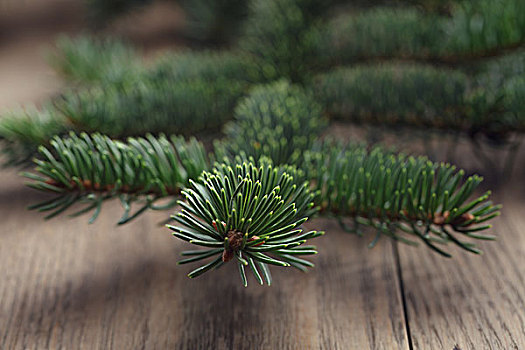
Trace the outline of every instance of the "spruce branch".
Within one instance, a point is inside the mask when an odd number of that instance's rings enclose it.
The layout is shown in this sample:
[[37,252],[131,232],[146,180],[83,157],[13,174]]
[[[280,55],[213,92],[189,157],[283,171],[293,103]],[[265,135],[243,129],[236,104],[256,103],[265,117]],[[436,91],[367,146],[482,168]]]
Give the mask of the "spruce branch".
[[[305,171],[313,182],[315,190],[321,192],[317,200],[322,213],[329,213],[338,217],[343,228],[351,232],[360,233],[360,225],[372,227],[377,233],[371,244],[372,247],[382,235],[410,244],[417,243],[405,236],[411,236],[421,240],[429,247],[442,255],[451,256],[438,245],[451,242],[468,251],[475,253],[481,253],[472,242],[463,241],[463,238],[480,239],[495,239],[491,236],[485,236],[477,233],[492,227],[487,222],[499,215],[500,206],[489,201],[490,191],[480,196],[471,199],[482,180],[478,175],[466,177],[464,171],[448,164],[431,162],[425,157],[411,157],[384,151],[379,148],[368,150],[364,147],[354,146],[343,146],[332,141],[317,144],[310,152],[305,153],[306,164]],[[343,221],[344,217],[352,219],[353,225],[349,226]]]
[[[254,0],[247,26],[234,51],[169,53],[148,68],[141,63],[134,50],[119,41],[84,37],[60,40],[53,64],[66,78],[85,87],[68,90],[37,113],[29,111],[23,119],[7,118],[0,121],[0,134],[10,161],[23,160],[33,153],[36,144],[42,144],[34,173],[24,173],[33,188],[54,194],[50,200],[31,206],[52,218],[76,204],[84,204],[72,216],[92,212],[90,223],[97,218],[105,201],[118,198],[125,210],[118,223],[124,225],[148,210],[181,208],[169,226],[175,237],[201,248],[184,252],[181,264],[200,263],[188,276],[194,278],[234,259],[245,287],[248,267],[260,284],[271,284],[269,265],[292,266],[303,271],[314,264],[301,256],[317,254],[316,247],[306,243],[324,232],[302,230],[307,219],[318,214],[336,217],[344,230],[360,234],[363,226],[375,231],[370,247],[384,236],[409,244],[422,243],[442,255],[451,256],[445,245],[451,243],[474,254],[482,253],[472,241],[495,239],[479,232],[486,231],[502,207],[489,201],[490,192],[479,194],[480,176],[468,176],[453,166],[379,149],[317,141],[326,124],[324,114],[350,121],[412,125],[490,135],[524,130],[525,92],[524,65],[513,60],[496,63],[485,72],[476,67],[464,67],[463,71],[421,65],[391,64],[371,66],[335,67],[365,59],[395,59],[421,61],[457,66],[471,59],[485,58],[519,48],[525,43],[525,7],[520,0],[476,0],[451,7],[449,18],[407,9],[376,9],[357,16],[353,13],[322,26],[327,7],[339,0],[324,2],[309,0]],[[181,2],[190,21],[189,31],[193,37],[228,42],[247,8],[245,0],[185,1]],[[185,140],[181,137],[151,136],[123,139],[128,136],[165,133],[189,134],[218,128],[234,117],[225,129],[226,138],[216,143],[213,168],[202,145],[195,139]],[[94,0],[90,3],[116,13],[150,0],[102,1]],[[434,0],[432,7],[448,6],[449,0]],[[77,132],[61,138],[69,129]],[[96,131],[109,135],[80,133]],[[279,78],[304,85],[299,87]],[[271,81],[270,85],[252,86]]]
[[69,126],[64,116],[57,112],[54,106],[50,104],[46,104],[40,110],[33,106],[29,106],[23,109],[21,108],[9,112],[0,119],[0,141],[1,151],[5,156],[4,165],[9,166],[26,165],[35,154],[39,145],[48,143],[52,135],[62,134],[69,130]]
[[177,81],[201,80],[212,81],[219,79],[245,80],[252,65],[243,55],[235,51],[202,49],[198,51],[192,50],[169,51],[154,60],[150,65],[146,65],[140,58],[140,53],[124,41],[111,37],[103,38],[85,35],[72,38],[64,36],[59,38],[56,43],[57,49],[51,57],[50,62],[55,69],[69,80],[84,84],[93,84],[97,83],[108,84],[117,84],[129,79],[138,80],[146,78],[153,79],[168,78]]
[[392,63],[379,65],[367,65],[337,68],[332,71],[317,76],[312,85],[316,95],[331,116],[356,121],[367,121],[394,124],[418,124],[422,126],[445,127],[451,127],[450,123],[462,123],[464,119],[456,118],[465,105],[465,96],[468,84],[467,76],[462,73],[454,70],[446,70],[424,65]]
[[[51,213],[45,218],[51,218],[63,212],[76,203],[84,203],[86,207],[71,215],[76,216],[93,210],[95,214],[90,218],[90,223],[96,219],[104,201],[118,197],[124,209],[124,214],[118,224],[126,223],[148,209],[170,208],[176,204],[174,200],[163,206],[156,206],[158,200],[179,195],[182,187],[188,184],[189,179],[197,177],[203,170],[208,168],[208,161],[203,146],[193,138],[187,142],[181,137],[168,137],[162,136],[156,138],[150,135],[145,138],[129,138],[126,143],[112,140],[106,136],[98,134],[89,135],[85,133],[78,135],[71,133],[68,138],[54,137],[49,148],[40,146],[41,159],[34,159],[36,174],[25,172],[24,176],[34,181],[28,185],[38,190],[54,193],[53,199],[34,205],[30,208]],[[142,207],[132,214],[130,205],[134,202],[142,202]]]
[[312,95],[300,87],[282,80],[271,84],[255,86],[250,94],[239,102],[235,110],[234,120],[225,126],[226,139],[216,143],[216,154],[220,160],[225,156],[232,157],[243,152],[246,156],[258,159],[263,155],[270,158],[276,164],[292,164],[298,166],[302,163],[304,151],[308,150],[318,138],[327,125],[327,120],[323,118],[321,106],[315,101]]
[[[519,84],[521,77],[505,78],[483,75],[472,78],[457,70],[438,68],[432,66],[401,63],[391,63],[379,65],[360,65],[352,67],[341,67],[317,76],[311,85],[315,95],[331,117],[345,121],[397,126],[402,125],[463,132],[471,136],[481,134],[490,136],[499,135],[497,139],[504,140],[508,134],[525,130],[525,118],[524,107],[519,98],[525,94],[524,85]],[[500,80],[499,85],[490,82]]]
[[[490,191],[478,197],[473,196],[482,180],[479,176],[465,177],[464,172],[448,164],[434,163],[423,157],[414,158],[375,148],[370,151],[363,147],[342,145],[329,141],[315,144],[310,151],[306,151],[301,170],[289,165],[274,165],[269,158],[263,157],[255,162],[253,157],[240,155],[215,164],[211,171],[202,145],[194,140],[186,142],[181,137],[161,137],[130,138],[127,143],[112,140],[99,134],[71,134],[69,138],[53,138],[52,149],[41,147],[42,160],[36,160],[36,173],[25,173],[32,180],[31,187],[56,194],[53,198],[31,208],[50,212],[47,218],[58,215],[77,202],[85,203],[85,207],[71,215],[76,216],[93,210],[90,222],[96,219],[105,200],[119,197],[125,210],[119,224],[128,222],[149,209],[168,209],[178,204],[182,210],[173,218],[179,225],[168,225],[176,237],[207,249],[184,252],[183,264],[211,258],[188,275],[192,278],[232,260],[237,262],[243,283],[247,285],[246,270],[249,265],[259,283],[272,283],[267,264],[290,266],[303,270],[313,265],[300,255],[316,254],[315,246],[303,246],[307,240],[323,234],[316,231],[303,232],[301,225],[320,210],[320,215],[336,216],[345,230],[361,234],[360,226],[369,226],[377,232],[370,246],[374,246],[382,235],[409,244],[417,244],[414,238],[440,254],[450,256],[441,245],[452,243],[470,252],[481,253],[474,244],[466,239],[495,239],[479,233],[490,228],[489,222],[498,215],[500,207],[488,200]],[[142,205],[132,213],[131,204],[139,201]],[[158,206],[157,201],[165,197],[173,200]],[[181,193],[186,201],[175,201]]]
[[[236,53],[208,51],[199,52],[188,51],[164,55],[150,67],[131,66],[129,74],[125,74],[119,79],[112,79],[110,74],[98,76],[101,80],[91,84],[84,88],[67,90],[59,97],[48,103],[39,110],[32,108],[22,113],[14,111],[0,118],[0,135],[3,151],[8,154],[7,165],[22,164],[36,155],[38,144],[48,145],[53,135],[65,135],[68,131],[83,132],[101,132],[122,139],[128,136],[142,136],[148,133],[173,133],[190,135],[194,133],[220,129],[224,122],[232,118],[235,104],[251,83],[248,79],[252,68],[248,61]],[[96,39],[83,38],[67,41],[68,45],[80,45],[80,48],[71,48],[71,54],[62,54],[65,66],[73,66],[72,70],[91,72],[95,67],[84,61],[83,57],[99,56]],[[126,65],[128,61],[119,61],[119,54],[107,54],[106,57],[114,57],[116,61],[110,64],[101,58],[96,65]],[[70,73],[79,79],[88,79],[83,73]]]
[[191,257],[178,262],[183,264],[210,258],[212,260],[189,273],[190,279],[231,260],[236,260],[243,284],[247,287],[246,269],[249,267],[260,284],[271,284],[271,276],[267,265],[292,266],[304,271],[314,265],[301,257],[317,253],[315,246],[302,246],[308,240],[324,234],[316,231],[303,232],[301,226],[316,210],[313,203],[314,193],[310,192],[308,183],[296,182],[294,169],[288,166],[275,167],[268,161],[263,159],[257,167],[253,162],[238,164],[233,167],[226,164],[217,164],[211,172],[204,172],[196,182],[190,180],[190,187],[183,191],[186,201],[178,201],[183,210],[173,217],[181,226],[168,225],[175,237],[209,249],[185,252],[182,254]]
[[66,92],[56,104],[58,108],[75,126],[75,130],[91,132],[95,131],[119,137],[143,135],[148,132],[155,133],[163,132],[181,134],[186,134],[219,129],[227,120],[231,119],[237,99],[242,96],[248,85],[246,70],[250,68],[241,57],[234,54],[209,51],[197,52],[188,51],[182,53],[167,55],[158,60],[153,66],[143,71],[139,70],[134,77],[123,82],[101,84],[84,90]]
[[345,13],[329,21],[321,31],[317,53],[333,64],[346,64],[364,60],[400,58],[426,61],[439,64],[453,65],[464,64],[472,65],[472,61],[500,55],[525,45],[525,4],[520,0],[477,0],[458,3],[453,7],[449,16],[442,16],[422,12],[412,8],[378,7],[357,13]]
[[[370,151],[358,146],[344,146],[329,141],[315,144],[311,150],[305,152],[302,169],[297,170],[289,165],[274,166],[268,157],[256,162],[253,157],[243,155],[228,159],[214,170],[212,177],[201,176],[200,183],[204,179],[213,185],[213,190],[194,181],[209,165],[202,147],[195,139],[186,144],[181,138],[151,137],[144,139],[129,139],[126,144],[97,134],[92,136],[71,134],[70,138],[55,138],[52,143],[53,151],[41,147],[44,160],[35,160],[37,174],[25,173],[35,181],[29,185],[37,189],[55,193],[55,197],[49,201],[35,205],[34,209],[51,212],[50,216],[58,215],[77,201],[89,203],[79,214],[95,208],[95,219],[103,200],[119,197],[126,211],[120,223],[126,222],[148,209],[166,209],[174,205],[174,201],[163,207],[154,205],[158,199],[177,196],[184,185],[191,184],[189,194],[211,202],[199,207],[200,213],[205,213],[203,208],[215,214],[206,219],[230,222],[223,217],[234,214],[223,203],[232,201],[223,197],[222,191],[233,193],[229,169],[241,172],[246,166],[254,171],[262,167],[292,174],[297,183],[308,181],[312,192],[317,194],[313,200],[321,209],[321,213],[351,219],[355,226],[351,231],[358,232],[360,224],[377,229],[377,239],[382,235],[413,244],[404,234],[415,236],[433,249],[443,254],[449,255],[436,244],[452,242],[469,251],[479,253],[472,243],[463,241],[461,237],[480,239],[493,239],[477,233],[491,227],[487,222],[499,215],[499,207],[488,200],[489,192],[471,199],[483,178],[477,176],[465,177],[464,172],[448,164],[434,163],[423,157],[409,157],[376,148]],[[263,189],[273,188],[275,179],[266,175],[259,181]],[[145,203],[136,215],[130,215],[130,204],[136,200]],[[219,173],[224,174],[219,183],[209,180]],[[258,213],[272,216],[272,209]],[[243,183],[245,169],[237,180]],[[216,199],[223,202],[213,202],[211,195]],[[315,212],[307,212],[310,217]],[[246,207],[250,202],[243,202]]]
[[133,77],[141,67],[141,60],[139,55],[131,46],[116,38],[106,37],[105,38],[83,35],[73,38],[62,35],[56,42],[56,50],[50,55],[49,60],[52,67],[65,78],[76,83],[92,84],[99,83],[117,83]]
[[283,78],[287,79],[295,83],[300,83],[307,80],[311,69],[319,64],[316,59],[315,53],[318,35],[318,25],[320,18],[325,12],[329,2],[308,0],[254,0],[251,5],[250,12],[244,32],[239,40],[238,47],[256,62],[256,81],[268,82]]
[[164,132],[190,135],[194,133],[219,129],[225,121],[231,119],[233,109],[238,98],[242,96],[245,88],[242,82],[227,80],[208,81],[204,80],[177,81],[164,77],[149,79],[144,79],[128,84],[119,85],[99,86],[77,92],[71,92],[63,95],[62,99],[56,102],[57,109],[75,126],[75,130],[91,132],[98,131],[116,137],[143,135],[148,132],[155,133]]
[[191,50],[168,52],[158,58],[149,70],[149,74],[156,78],[167,76],[176,81],[183,81],[200,80],[209,81],[222,80],[245,81],[250,82],[249,77],[253,75],[254,64],[244,55],[240,52],[233,50],[210,50],[205,49],[197,51]]

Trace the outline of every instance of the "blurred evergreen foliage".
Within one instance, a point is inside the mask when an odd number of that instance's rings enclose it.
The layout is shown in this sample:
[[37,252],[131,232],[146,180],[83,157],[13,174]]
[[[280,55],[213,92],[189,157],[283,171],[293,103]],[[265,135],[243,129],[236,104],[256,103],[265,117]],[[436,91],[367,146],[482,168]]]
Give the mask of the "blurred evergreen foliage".
[[[421,157],[411,157],[378,148],[322,140],[321,136],[330,119],[377,125],[409,126],[466,133],[474,138],[479,133],[504,142],[510,133],[525,131],[525,3],[521,0],[344,1],[284,0],[185,0],[178,2],[187,17],[185,35],[209,47],[202,50],[169,52],[149,63],[144,63],[139,52],[117,39],[83,37],[59,40],[52,64],[69,82],[68,89],[41,108],[16,111],[0,120],[0,136],[9,164],[22,163],[36,154],[35,172],[26,174],[36,189],[55,193],[56,197],[33,207],[54,217],[78,202],[87,205],[73,216],[92,211],[94,221],[105,199],[119,198],[125,211],[119,223],[125,223],[149,209],[166,209],[175,206],[180,195],[184,196],[179,214],[173,217],[181,226],[170,226],[177,238],[212,249],[186,252],[184,263],[215,257],[189,274],[192,278],[236,258],[242,280],[246,286],[245,267],[249,266],[259,283],[272,282],[267,265],[293,266],[303,270],[313,265],[297,256],[315,254],[315,246],[303,246],[306,240],[322,235],[318,231],[302,232],[301,224],[317,212],[337,217],[345,229],[359,234],[361,225],[377,230],[372,246],[381,235],[412,244],[415,237],[437,252],[449,256],[440,246],[450,242],[477,254],[480,250],[462,238],[493,239],[477,233],[491,227],[486,223],[498,215],[500,207],[492,204],[487,193],[472,199],[483,178]],[[101,22],[144,5],[148,1],[91,1],[87,3]],[[194,138],[187,142],[181,136],[165,137],[163,133],[188,135],[219,131],[222,126],[225,137],[215,140],[213,153],[207,155],[204,146]],[[138,202],[142,206],[132,214],[131,206]],[[167,204],[157,203],[169,197]]]
[[[171,52],[148,64],[144,63],[139,52],[118,39],[81,36],[75,39],[61,38],[50,61],[60,74],[73,83],[73,87],[46,105],[40,115],[33,109],[19,121],[12,117],[3,118],[0,124],[0,138],[6,140],[4,149],[11,154],[10,161],[30,158],[36,144],[45,143],[55,134],[70,131],[100,131],[115,137],[139,136],[149,132],[169,132],[186,134],[219,129],[222,124],[233,118],[235,107],[241,97],[246,96],[254,85],[284,79],[303,86],[320,105],[324,114],[344,121],[384,125],[404,125],[462,132],[472,135],[484,134],[505,141],[510,133],[524,131],[525,59],[525,3],[519,0],[429,1],[412,0],[388,2],[287,0],[218,1],[199,0],[179,2],[188,19],[187,34],[215,46],[228,45],[230,49]],[[102,4],[92,0],[89,7],[117,15],[125,9],[131,9],[143,1],[119,1]],[[27,130],[29,123],[39,127],[38,134]],[[112,16],[101,16],[105,21]]]

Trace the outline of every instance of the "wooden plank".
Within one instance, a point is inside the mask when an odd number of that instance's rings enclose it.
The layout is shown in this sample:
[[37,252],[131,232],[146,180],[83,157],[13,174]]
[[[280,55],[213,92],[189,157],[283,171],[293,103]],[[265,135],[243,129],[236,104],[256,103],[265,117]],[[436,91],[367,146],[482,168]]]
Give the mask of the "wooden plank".
[[523,232],[525,225],[525,202],[523,198],[523,188],[521,184],[508,185],[505,196],[499,197],[498,201],[504,204],[503,216],[497,220],[492,233],[498,235],[497,242],[485,242],[479,246],[486,252],[483,256],[477,256],[455,249],[453,259],[443,258],[422,248],[418,249],[403,246],[399,248],[410,332],[414,349],[451,349],[457,344],[460,349],[525,349],[525,238]]
[[41,215],[23,208],[38,197],[33,190],[23,189],[15,173],[0,171],[0,210],[2,223],[0,232],[0,349],[82,348],[87,349],[181,348],[196,349],[349,349],[408,349],[394,259],[390,242],[386,240],[369,252],[366,240],[339,232],[336,224],[325,220],[309,226],[330,230],[329,234],[317,240],[321,253],[313,259],[318,266],[307,274],[285,269],[273,268],[275,283],[270,287],[261,287],[251,278],[249,288],[242,288],[236,267],[232,264],[192,281],[185,276],[191,267],[176,265],[179,252],[188,247],[170,236],[168,229],[155,226],[167,213],[147,215],[124,227],[114,227],[121,210],[116,203],[108,206],[94,225],[86,225],[87,217],[70,220],[64,217],[44,222]]

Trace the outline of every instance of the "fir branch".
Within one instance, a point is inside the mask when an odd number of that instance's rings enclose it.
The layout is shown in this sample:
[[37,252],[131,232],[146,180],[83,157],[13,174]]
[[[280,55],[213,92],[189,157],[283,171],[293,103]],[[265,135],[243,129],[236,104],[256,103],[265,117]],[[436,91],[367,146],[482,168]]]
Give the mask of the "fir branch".
[[525,76],[525,49],[516,51],[510,54],[488,60],[482,64],[474,67],[478,78],[484,78],[480,85],[489,85],[495,89],[501,86],[507,80],[520,76]]
[[242,57],[235,54],[208,51],[198,52],[187,51],[162,57],[151,68],[135,71],[136,75],[127,81],[103,84],[79,91],[71,91],[64,94],[56,104],[58,109],[65,115],[77,131],[100,132],[116,137],[143,135],[148,132],[157,133],[161,132],[181,134],[191,134],[203,131],[219,129],[227,120],[231,119],[237,99],[242,96],[248,85],[247,76],[248,65]]
[[216,153],[221,160],[224,156],[232,157],[243,152],[246,156],[258,159],[263,155],[269,157],[276,164],[291,164],[299,166],[303,160],[303,153],[310,148],[327,125],[327,121],[322,117],[321,108],[314,100],[313,96],[300,87],[292,85],[285,81],[279,81],[274,83],[255,87],[247,97],[240,101],[236,108],[234,120],[225,126],[226,139],[216,143]]
[[[39,144],[47,145],[53,136],[71,131],[102,132],[116,138],[124,138],[128,136],[140,136],[149,133],[173,133],[190,135],[199,132],[217,130],[228,120],[232,118],[235,104],[250,84],[248,77],[252,68],[248,61],[238,54],[232,53],[208,51],[198,52],[187,51],[174,54],[164,55],[150,68],[131,66],[129,74],[119,79],[111,79],[100,76],[101,81],[83,89],[69,89],[58,98],[47,104],[41,110],[31,109],[20,120],[16,119],[19,113],[13,113],[0,118],[0,137],[7,141],[2,144],[4,153],[8,153],[8,165],[22,164],[35,155]],[[73,53],[87,51],[85,57],[98,56],[97,45],[86,38],[78,41],[72,40],[68,44],[83,46],[76,49],[71,49]],[[64,66],[79,66],[78,71],[90,72],[94,67],[73,54],[64,56]],[[115,57],[115,64],[126,65],[126,61],[119,62],[119,54],[106,56]],[[79,73],[74,76],[79,78],[83,75]],[[105,65],[100,60],[97,64]]]
[[[55,137],[51,142],[51,149],[40,146],[41,159],[35,159],[36,173],[24,173],[24,176],[33,180],[29,186],[42,191],[55,193],[53,199],[31,206],[40,211],[51,211],[47,218],[53,217],[61,213],[77,202],[85,203],[86,207],[72,215],[78,215],[94,209],[95,211],[89,222],[93,222],[100,211],[103,201],[118,197],[125,211],[118,224],[124,224],[148,208],[155,209],[157,200],[167,197],[176,196],[180,193],[181,187],[188,184],[189,179],[197,177],[203,170],[208,168],[208,161],[203,146],[193,138],[187,143],[180,137],[167,138],[163,136],[156,138],[150,135],[145,138],[129,138],[126,143],[112,140],[105,136],[98,134],[90,135],[83,133],[78,136],[72,132],[68,138]],[[131,205],[134,201],[145,203],[135,214],[131,214]]]
[[[305,153],[303,167],[300,171],[289,165],[273,166],[271,160],[263,157],[256,163],[252,157],[234,157],[208,171],[208,162],[202,147],[195,139],[186,144],[181,138],[149,137],[145,139],[129,139],[127,143],[112,140],[102,135],[72,134],[69,139],[54,138],[51,150],[41,147],[43,160],[35,160],[37,173],[25,173],[32,180],[31,187],[56,194],[53,198],[31,208],[51,212],[47,218],[58,215],[77,202],[86,203],[85,207],[71,215],[75,216],[94,210],[90,223],[96,219],[105,200],[118,197],[123,205],[124,213],[118,224],[129,222],[148,209],[168,209],[177,203],[173,200],[164,205],[156,205],[157,200],[184,194],[186,201],[177,201],[183,211],[173,217],[181,226],[169,225],[176,237],[209,249],[187,252],[183,264],[211,258],[211,261],[191,272],[189,276],[194,277],[234,259],[238,264],[242,279],[246,286],[245,267],[250,266],[257,280],[271,283],[267,265],[292,266],[302,270],[313,264],[298,256],[316,253],[315,247],[301,245],[322,233],[314,231],[303,233],[300,226],[320,208],[321,214],[337,216],[345,230],[359,233],[361,224],[377,231],[371,247],[384,235],[409,244],[415,244],[413,236],[438,253],[450,256],[440,245],[451,242],[470,252],[480,253],[473,243],[464,239],[494,239],[478,233],[491,227],[488,222],[499,215],[500,206],[493,205],[488,199],[490,192],[471,198],[482,180],[478,175],[465,178],[464,173],[447,164],[434,163],[423,157],[415,158],[375,149],[368,151],[364,148],[352,146],[346,147],[330,142],[319,143]],[[141,202],[141,207],[132,213],[132,202]],[[351,228],[345,223],[346,217],[355,223]]]
[[311,0],[257,0],[252,3],[250,15],[245,26],[245,31],[239,40],[239,48],[255,60],[257,70],[255,80],[265,82],[285,78],[295,83],[307,80],[310,70],[318,64],[314,55],[317,43],[318,31],[317,27],[321,16],[325,13],[329,2],[322,2]]
[[103,38],[83,35],[73,38],[65,36],[60,37],[56,43],[56,50],[49,58],[50,63],[55,69],[59,73],[68,80],[78,83],[90,84],[99,83],[117,83],[134,77],[141,68],[139,54],[129,45],[118,39],[109,37]]
[[[481,253],[472,243],[463,241],[460,237],[478,239],[493,239],[493,236],[480,236],[477,232],[491,228],[486,223],[499,214],[501,206],[492,204],[488,199],[490,192],[471,199],[482,180],[478,175],[465,177],[463,170],[458,170],[449,164],[431,162],[425,157],[408,157],[402,154],[398,155],[375,148],[369,151],[365,147],[351,146],[344,147],[331,141],[327,141],[316,145],[313,150],[305,155],[306,161],[305,170],[320,194],[317,200],[321,208],[321,212],[330,213],[340,218],[343,228],[355,233],[360,233],[359,226],[364,225],[374,228],[377,232],[377,236],[372,245],[377,242],[377,238],[384,235],[403,242],[411,244],[416,243],[405,237],[407,234],[421,240],[432,249],[445,256],[451,256],[437,245],[451,242],[471,252]],[[353,226],[349,227],[342,221],[343,216],[352,218]]]
[[223,79],[212,81],[201,80],[175,81],[168,77],[160,77],[150,79],[146,78],[129,84],[102,86],[65,94],[56,103],[57,108],[75,126],[75,130],[88,131],[98,131],[116,137],[142,135],[148,132],[157,133],[161,132],[193,134],[199,132],[219,129],[227,120],[231,119],[236,101],[244,92],[245,86],[242,82]]
[[[150,132],[184,133],[189,134],[206,130],[215,130],[232,117],[235,104],[251,84],[266,79],[260,70],[266,63],[239,52],[188,52],[166,55],[150,68],[133,65],[120,79],[109,74],[100,74],[99,79],[109,78],[88,89],[66,92],[39,116],[35,116],[33,123],[41,126],[47,112],[58,117],[53,120],[64,122],[62,126],[54,122],[39,129],[40,137],[31,139],[30,123],[20,123],[16,133],[11,133],[4,144],[4,151],[23,161],[34,156],[35,144],[48,143],[52,136],[69,130],[90,132],[99,131],[118,138],[141,135]],[[321,75],[315,80],[316,92],[329,115],[345,120],[426,126],[450,130],[462,130],[472,135],[481,133],[504,141],[509,133],[523,130],[522,85],[516,75],[506,79],[510,82],[485,84],[486,78],[470,79],[463,73],[420,66],[386,65],[380,69],[361,67],[338,70]],[[113,40],[103,41],[82,37],[76,40],[63,40],[63,65],[80,77],[117,66],[127,67],[130,54],[122,43]],[[320,15],[313,14],[316,7],[306,2],[291,6],[303,12],[304,28],[310,28]],[[291,63],[294,69],[302,65],[276,56],[276,64]],[[4,118],[0,123],[0,129],[13,129],[12,124],[2,128],[1,123],[15,124]],[[290,42],[282,47],[283,53],[294,48]],[[292,59],[302,50],[291,50]],[[264,59],[273,65],[271,55]],[[278,9],[283,4],[268,7]],[[380,95],[391,90],[391,95]],[[437,97],[433,96],[425,91],[432,91]],[[452,79],[446,79],[449,73]],[[42,133],[47,130],[47,137]]]
[[251,63],[236,51],[218,51],[205,49],[198,51],[191,50],[169,51],[163,54],[148,66],[139,58],[141,54],[123,41],[110,37],[103,38],[92,36],[81,36],[73,38],[64,36],[58,39],[56,43],[57,49],[50,61],[57,71],[70,80],[85,84],[101,83],[119,84],[127,79],[140,80],[145,78],[152,79],[169,78],[177,81],[200,80],[212,81],[220,79],[246,80]]
[[490,84],[486,80],[495,80],[495,77],[480,78],[471,78],[457,70],[450,70],[424,65],[413,65],[394,63],[375,66],[357,66],[350,68],[342,67],[316,77],[312,84],[314,93],[331,117],[345,121],[398,126],[407,126],[431,128],[465,133],[471,136],[479,134],[490,136],[498,135],[498,140],[505,140],[509,133],[525,131],[525,107],[520,102],[525,90],[519,82],[522,78],[518,77],[504,79],[500,85]]
[[34,155],[39,145],[48,143],[51,136],[65,133],[69,128],[67,121],[51,104],[46,104],[39,110],[33,106],[12,111],[3,116],[0,120],[0,144],[2,147],[1,151],[5,156],[4,165],[8,166],[23,165],[28,163]]
[[290,167],[273,167],[270,162],[262,160],[259,167],[250,162],[232,167],[226,164],[217,164],[211,172],[204,172],[197,182],[190,181],[191,186],[183,191],[186,201],[180,203],[182,211],[173,217],[181,226],[168,225],[174,236],[181,239],[209,249],[182,253],[193,257],[181,261],[182,264],[211,258],[210,262],[192,271],[188,276],[192,278],[233,259],[237,262],[243,283],[247,287],[247,281],[245,269],[249,266],[260,284],[264,284],[261,275],[265,278],[267,284],[271,285],[271,279],[267,265],[290,266],[303,270],[313,264],[298,257],[317,253],[314,246],[302,246],[307,240],[324,234],[316,231],[303,232],[300,227],[316,210],[312,201],[314,194],[309,191],[307,183],[298,183],[295,179],[295,171]]
[[400,64],[384,64],[377,66],[357,66],[349,68],[338,68],[330,72],[317,76],[312,84],[315,94],[331,116],[345,120],[364,121],[386,124],[411,124],[425,126],[449,128],[458,127],[467,120],[457,117],[462,114],[465,104],[465,96],[469,82],[467,76],[458,71],[438,69],[431,66]]
[[478,0],[461,2],[454,7],[450,16],[440,16],[433,14],[423,13],[412,8],[404,8],[380,7],[354,14],[344,14],[335,18],[323,28],[317,51],[326,60],[340,65],[359,61],[382,58],[406,58],[444,64],[470,64],[474,60],[502,54],[509,50],[521,47],[525,44],[525,4],[519,0]]
[[426,56],[436,50],[427,45],[435,45],[435,39],[444,36],[443,30],[436,22],[442,18],[422,13],[414,8],[376,7],[368,10],[361,11],[357,13],[344,13],[328,21],[321,30],[323,40],[319,40],[318,53],[327,61],[338,65],[379,58]]
[[154,78],[169,77],[175,81],[185,81],[198,80],[211,81],[222,80],[245,81],[250,82],[249,77],[253,75],[254,65],[248,58],[240,52],[232,50],[208,50],[204,49],[199,51],[189,50],[169,52],[164,54],[157,59],[149,70],[149,75]]
[[[470,199],[483,179],[477,176],[465,177],[463,172],[448,164],[434,163],[423,157],[415,158],[375,149],[371,151],[355,146],[346,147],[330,142],[316,144],[311,151],[305,151],[305,161],[301,171],[287,165],[274,167],[278,173],[293,173],[296,183],[308,180],[322,213],[353,218],[356,233],[360,224],[376,228],[379,234],[410,243],[399,231],[417,236],[433,249],[443,254],[448,254],[434,244],[452,242],[472,252],[478,252],[474,245],[460,240],[458,234],[471,238],[490,239],[490,236],[480,236],[476,232],[490,228],[485,223],[499,214],[499,207],[488,201],[489,192],[473,200]],[[33,207],[42,211],[54,210],[49,216],[57,215],[78,201],[88,202],[87,208],[78,213],[95,208],[97,216],[103,200],[119,196],[126,211],[120,223],[127,222],[136,216],[130,215],[130,203],[139,200],[146,203],[138,212],[156,208],[154,202],[160,198],[176,196],[182,187],[190,183],[189,205],[197,205],[196,198],[210,202],[198,207],[201,214],[207,211],[211,212],[210,222],[219,218],[229,225],[227,218],[234,213],[230,209],[232,199],[224,196],[224,191],[237,201],[238,191],[245,188],[232,184],[230,169],[245,169],[235,184],[244,183],[246,169],[264,168],[273,169],[269,158],[262,158],[256,166],[253,157],[235,157],[227,160],[214,171],[225,175],[218,184],[216,178],[203,175],[210,184],[203,186],[191,181],[209,166],[202,146],[194,140],[186,145],[181,138],[164,138],[131,139],[125,144],[97,134],[90,136],[83,134],[79,137],[73,134],[68,139],[55,138],[52,143],[55,156],[45,148],[40,148],[45,160],[35,160],[38,174],[25,173],[27,177],[36,180],[30,186],[45,191],[56,193],[56,197]],[[274,189],[276,178],[264,173],[259,183],[263,190]],[[294,198],[309,188],[291,187],[285,193]],[[270,215],[264,222],[273,222],[272,210],[262,206],[258,215]],[[243,201],[243,208],[252,204]],[[307,204],[303,199],[296,203]],[[250,225],[246,222],[241,231]],[[242,219],[235,216],[232,220]]]

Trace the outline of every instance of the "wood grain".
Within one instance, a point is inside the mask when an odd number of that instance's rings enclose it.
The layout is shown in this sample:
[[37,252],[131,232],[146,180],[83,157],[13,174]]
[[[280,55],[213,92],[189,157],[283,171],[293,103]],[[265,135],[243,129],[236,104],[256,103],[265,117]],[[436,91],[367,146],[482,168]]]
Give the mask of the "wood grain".
[[525,349],[525,237],[524,233],[525,221],[525,195],[522,184],[517,182],[506,187],[496,199],[504,205],[503,216],[495,221],[495,226],[492,233],[498,236],[498,241],[481,244],[485,256],[477,256],[456,250],[453,259],[446,259],[424,250],[400,246],[400,259],[411,335],[414,349],[452,349],[456,343],[461,350],[474,349]]
[[187,247],[170,236],[169,231],[156,225],[166,214],[147,215],[124,227],[114,227],[120,208],[116,205],[109,205],[94,225],[87,225],[85,217],[72,220],[64,218],[43,222],[42,215],[24,210],[25,205],[38,199],[34,191],[24,189],[13,172],[1,171],[0,176],[0,209],[2,223],[0,227],[0,349],[162,349],[166,348],[193,349],[408,349],[402,306],[391,243],[385,240],[370,252],[366,247],[366,241],[338,231],[337,225],[327,220],[317,220],[314,227],[327,229],[330,233],[318,239],[319,255],[314,258],[317,268],[306,274],[290,269],[273,268],[274,285],[261,287],[251,278],[249,288],[242,287],[235,265],[229,264],[222,269],[191,280],[185,276],[191,267],[176,265],[179,251]]

